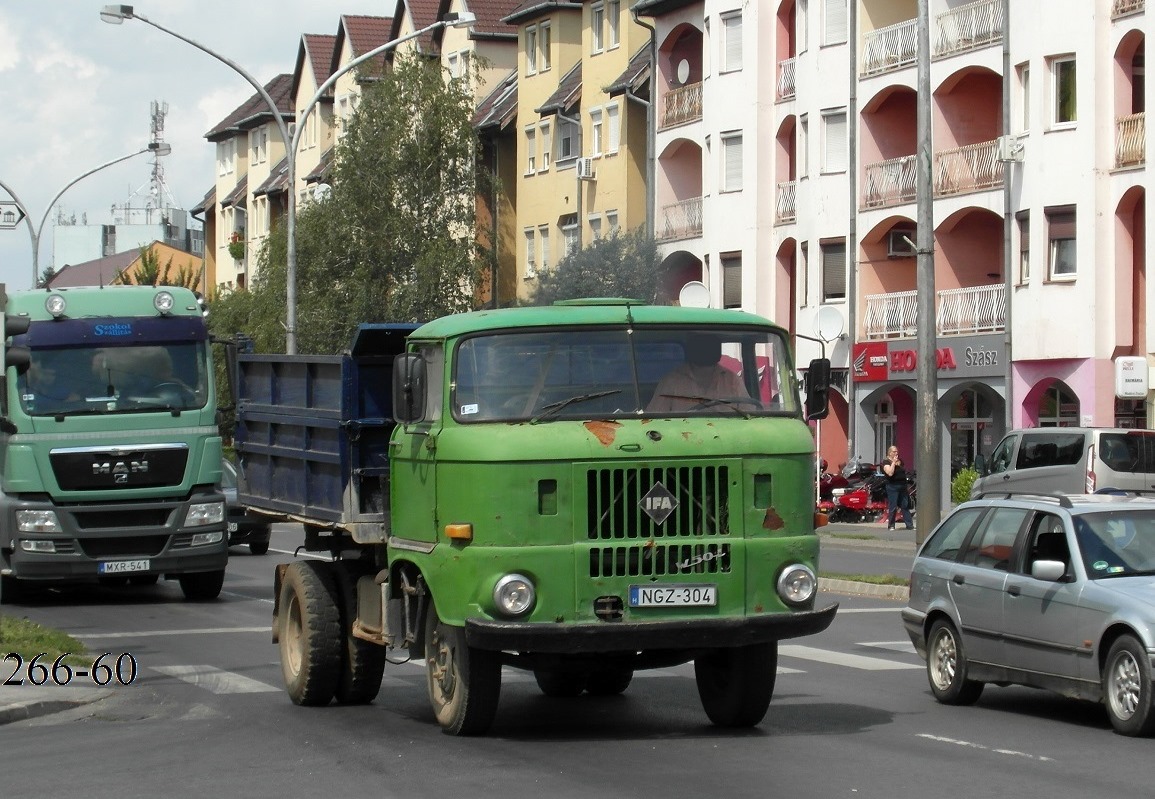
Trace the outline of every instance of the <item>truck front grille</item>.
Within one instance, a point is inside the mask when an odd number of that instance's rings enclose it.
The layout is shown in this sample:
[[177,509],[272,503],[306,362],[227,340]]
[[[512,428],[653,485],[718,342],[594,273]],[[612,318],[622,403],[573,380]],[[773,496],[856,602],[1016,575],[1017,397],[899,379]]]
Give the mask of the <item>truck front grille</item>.
[[[587,471],[587,537],[592,540],[641,539],[728,535],[729,478],[727,466],[686,466],[624,468],[594,468]],[[672,496],[673,511],[660,524],[643,510],[643,497],[660,482]],[[684,560],[684,555],[672,555],[672,560]]]
[[93,447],[61,449],[52,451],[49,457],[57,481],[63,490],[96,491],[180,486],[183,482],[188,458],[188,448],[184,444],[175,446],[142,445],[115,451]]
[[725,543],[695,544],[659,544],[648,542],[644,544],[591,548],[589,556],[589,572],[591,578],[628,577],[658,577],[668,575],[689,575],[729,573],[731,568],[730,545]]
[[136,536],[97,538],[83,538],[78,541],[85,555],[92,558],[123,557],[128,556],[155,557],[162,552],[169,539],[168,535],[153,535],[151,536]]

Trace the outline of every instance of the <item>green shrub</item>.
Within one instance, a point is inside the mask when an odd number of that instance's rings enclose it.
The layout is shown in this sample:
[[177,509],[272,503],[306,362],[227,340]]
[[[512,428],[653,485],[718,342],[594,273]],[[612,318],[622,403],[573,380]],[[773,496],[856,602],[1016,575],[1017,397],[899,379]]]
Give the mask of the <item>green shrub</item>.
[[966,467],[957,473],[951,482],[951,499],[953,504],[958,504],[967,501],[970,497],[971,486],[980,475],[973,467]]

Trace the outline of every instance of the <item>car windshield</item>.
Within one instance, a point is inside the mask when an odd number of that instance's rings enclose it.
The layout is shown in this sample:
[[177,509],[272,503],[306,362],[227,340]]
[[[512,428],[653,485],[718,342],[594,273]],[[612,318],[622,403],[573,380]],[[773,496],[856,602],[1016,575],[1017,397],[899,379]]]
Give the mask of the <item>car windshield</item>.
[[1074,519],[1075,532],[1087,573],[1091,578],[1118,577],[1152,573],[1155,569],[1155,511],[1122,509],[1117,511],[1083,514]]
[[581,419],[650,416],[800,416],[800,406],[785,338],[777,332],[763,328],[676,327],[503,331],[472,337],[461,342],[454,357],[452,395],[454,417],[462,422],[521,421],[536,423],[554,419]]

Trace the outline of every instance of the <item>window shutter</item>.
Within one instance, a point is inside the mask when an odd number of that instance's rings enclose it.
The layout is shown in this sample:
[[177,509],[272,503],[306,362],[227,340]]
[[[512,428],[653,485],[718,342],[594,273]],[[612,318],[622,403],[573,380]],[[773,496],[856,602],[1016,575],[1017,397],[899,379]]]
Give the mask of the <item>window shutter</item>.
[[736,14],[722,18],[725,34],[724,68],[728,71],[741,69],[743,53],[742,46],[742,18],[740,14]]
[[848,0],[825,0],[825,31],[824,44],[833,44],[847,41],[848,17]]
[[844,243],[822,244],[823,300],[845,299],[846,294],[846,249]]
[[733,135],[723,138],[724,160],[724,191],[736,191],[742,189],[743,166],[743,158],[742,139],[741,135]]
[[824,172],[839,172],[846,171],[847,165],[847,125],[845,113],[832,113],[823,116],[825,128],[824,155]]
[[742,264],[740,255],[725,255],[721,257],[723,273],[723,307],[728,308],[734,308],[741,307],[742,295]]
[[607,106],[608,134],[607,151],[611,153],[617,152],[620,146],[620,127],[619,110],[616,105]]

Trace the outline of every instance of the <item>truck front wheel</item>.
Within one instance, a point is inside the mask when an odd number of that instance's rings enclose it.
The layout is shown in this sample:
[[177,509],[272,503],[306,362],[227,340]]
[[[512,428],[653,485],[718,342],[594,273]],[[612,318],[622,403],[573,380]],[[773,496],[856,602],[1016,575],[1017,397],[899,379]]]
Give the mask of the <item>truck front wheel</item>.
[[334,697],[340,676],[342,636],[337,588],[330,564],[310,561],[298,561],[287,566],[281,586],[278,606],[279,646],[283,677],[287,693],[295,704],[307,706],[326,706]]
[[206,601],[216,599],[222,590],[225,574],[224,569],[217,571],[182,574],[178,576],[179,583],[185,598],[191,601]]
[[488,730],[495,716],[500,693],[500,662],[497,653],[470,648],[466,643],[464,629],[441,623],[432,601],[429,602],[425,626],[425,654],[428,692],[434,715],[445,733],[453,735],[481,735]]
[[714,724],[726,727],[747,727],[756,725],[763,719],[770,705],[775,684],[778,652],[777,642],[714,650],[694,659],[695,674],[700,700],[707,715]]

